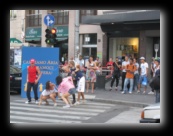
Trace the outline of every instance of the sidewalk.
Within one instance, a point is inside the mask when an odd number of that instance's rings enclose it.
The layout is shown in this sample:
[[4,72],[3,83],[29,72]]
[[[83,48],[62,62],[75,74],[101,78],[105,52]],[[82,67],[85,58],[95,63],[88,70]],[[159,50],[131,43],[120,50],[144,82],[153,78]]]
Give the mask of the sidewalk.
[[[86,101],[87,99],[89,100],[101,102],[110,103],[119,104],[123,104],[136,107],[144,107],[150,104],[156,103],[155,102],[155,94],[147,94],[150,92],[151,88],[148,86],[145,94],[143,94],[144,87],[141,87],[141,92],[139,93],[137,93],[137,91],[132,92],[132,94],[126,93],[127,94],[122,94],[120,90],[121,90],[121,79],[118,87],[118,91],[115,91],[115,81],[111,91],[109,91],[111,81],[108,81],[105,86],[105,89],[97,89],[96,87],[94,94],[91,93],[91,90],[89,90],[89,93],[86,93],[85,91],[85,97]],[[76,93],[76,97],[77,99],[77,95]]]

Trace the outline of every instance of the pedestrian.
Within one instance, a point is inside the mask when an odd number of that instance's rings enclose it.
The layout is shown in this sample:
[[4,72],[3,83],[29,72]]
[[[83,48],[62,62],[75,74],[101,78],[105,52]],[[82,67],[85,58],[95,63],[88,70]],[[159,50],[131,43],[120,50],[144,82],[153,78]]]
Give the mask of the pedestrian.
[[112,87],[114,83],[115,79],[116,79],[116,85],[115,89],[117,92],[118,88],[119,80],[120,76],[121,62],[120,62],[118,57],[116,57],[116,60],[113,64],[113,71],[111,84],[110,89],[111,92],[112,88]]
[[41,77],[42,73],[39,68],[39,67],[34,64],[36,63],[35,59],[31,59],[30,62],[30,66],[27,67],[27,95],[28,101],[24,102],[28,104],[29,103],[31,103],[31,96],[30,91],[31,93],[31,88],[33,88],[35,100],[35,103],[38,104],[38,91],[37,93],[38,86],[38,82]]
[[112,77],[113,69],[113,63],[114,63],[112,58],[110,56],[109,60],[106,65],[107,69],[111,71],[107,73],[108,75],[107,74],[106,79]]
[[95,61],[94,63],[93,58],[94,57],[90,56],[88,62],[86,64],[87,69],[86,72],[86,76],[87,88],[86,93],[88,93],[88,91],[90,83],[91,83],[91,89],[92,89],[91,93],[94,93],[94,84],[96,81],[96,75],[95,70],[97,69],[96,66]]
[[80,104],[80,96],[82,96],[82,103],[85,103],[84,90],[85,92],[85,77],[81,71],[80,70],[80,65],[76,65],[75,77],[77,82],[77,88],[78,94],[78,98],[75,104],[73,105],[77,105]]
[[[134,73],[136,71],[136,67],[133,63],[133,58],[130,58],[130,63],[126,65],[125,69],[126,71],[126,77],[124,83],[124,88],[122,93],[125,94],[127,90],[129,90],[128,91],[131,95],[133,87]],[[127,86],[130,81],[130,88],[128,89]]]
[[63,78],[61,76],[57,76],[56,79],[56,85],[58,85],[58,94],[59,92],[62,99],[65,103],[66,105],[62,107],[65,108],[70,108],[68,107],[72,106],[72,104],[69,99],[69,96],[76,93],[76,91],[75,86],[74,86],[72,77],[70,76]]
[[[129,64],[129,60],[128,56],[125,56],[125,59],[122,63],[122,90],[120,91],[123,91],[124,87],[124,82],[126,75],[126,68],[125,70],[127,64],[128,65]],[[128,86],[128,88],[129,88],[129,87]]]
[[48,99],[52,99],[53,103],[54,101],[54,106],[57,106],[56,99],[57,95],[58,97],[58,92],[55,88],[55,85],[49,81],[47,81],[46,84],[46,86],[44,90],[41,94],[40,97],[39,105],[41,105],[43,100],[44,101],[46,102],[46,105],[50,105],[49,104],[47,100]]
[[76,65],[79,64],[80,66],[80,71],[84,73],[84,60],[81,54],[79,57],[80,58],[76,60]]
[[145,58],[143,57],[141,57],[140,60],[141,60],[140,69],[140,75],[138,83],[138,89],[137,93],[141,92],[140,91],[141,85],[143,80],[146,80],[146,85],[143,86],[145,86],[144,89],[143,94],[145,94],[147,89],[147,82],[148,68],[148,64],[149,63],[145,62]]
[[137,90],[138,86],[139,74],[139,64],[137,63],[137,59],[135,57],[133,60],[133,63],[136,67],[136,71],[134,73],[134,80],[133,89],[135,92],[135,87]]

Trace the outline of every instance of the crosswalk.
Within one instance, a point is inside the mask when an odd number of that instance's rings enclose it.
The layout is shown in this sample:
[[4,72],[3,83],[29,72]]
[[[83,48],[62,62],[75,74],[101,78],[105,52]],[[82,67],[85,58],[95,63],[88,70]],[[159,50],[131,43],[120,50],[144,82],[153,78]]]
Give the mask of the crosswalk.
[[40,106],[35,104],[34,102],[30,104],[25,104],[25,100],[23,99],[19,99],[21,100],[15,100],[10,102],[10,123],[82,123],[82,121],[84,121],[96,116],[108,110],[114,106],[116,106],[114,104],[98,103],[99,102],[88,101],[84,104],[77,105],[66,109],[62,108],[65,104],[63,101],[59,100],[57,100],[57,104],[59,104],[55,107],[54,108],[53,103],[51,100],[47,100],[49,101],[49,105],[45,105],[44,103],[41,105]]

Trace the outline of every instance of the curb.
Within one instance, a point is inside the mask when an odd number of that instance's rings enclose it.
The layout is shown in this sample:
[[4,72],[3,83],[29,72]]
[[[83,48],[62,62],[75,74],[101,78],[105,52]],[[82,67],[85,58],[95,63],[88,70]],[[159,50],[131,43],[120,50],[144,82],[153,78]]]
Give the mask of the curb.
[[87,99],[95,102],[102,102],[112,104],[117,104],[130,106],[134,107],[138,107],[143,108],[151,104],[143,103],[132,102],[126,101],[120,101],[114,100],[102,99],[98,98],[94,98],[92,99]]

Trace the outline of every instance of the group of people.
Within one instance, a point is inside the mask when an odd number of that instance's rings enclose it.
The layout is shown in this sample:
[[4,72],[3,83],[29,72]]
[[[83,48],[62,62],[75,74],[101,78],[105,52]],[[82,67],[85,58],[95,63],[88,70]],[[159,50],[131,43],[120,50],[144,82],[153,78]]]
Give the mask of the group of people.
[[[30,60],[30,66],[27,67],[27,92],[26,92],[28,100],[24,103],[30,103],[31,101],[30,91],[32,86],[33,88],[35,100],[35,103],[41,105],[44,100],[45,104],[49,104],[47,99],[52,99],[54,106],[57,106],[56,99],[57,96],[63,100],[66,105],[62,108],[68,108],[73,105],[77,105],[81,103],[80,99],[82,98],[82,103],[85,103],[85,98],[84,94],[85,90],[85,81],[86,83],[86,93],[88,93],[89,87],[91,83],[91,93],[94,93],[94,84],[96,81],[97,73],[100,73],[101,64],[99,60],[99,57],[94,61],[91,55],[85,65],[81,55],[79,59],[75,62],[72,57],[68,62],[66,62],[62,68],[63,72],[65,72],[66,76],[58,75],[55,80],[56,84],[54,84],[49,81],[46,82],[46,86],[44,90],[40,96],[40,101],[38,101],[38,94],[37,92],[38,82],[42,75],[42,74],[38,66],[35,66],[35,60],[33,59]],[[106,65],[108,69],[111,69],[111,74],[112,78],[110,86],[110,92],[112,89],[112,87],[116,79],[115,90],[118,90],[120,76],[122,76],[122,88],[121,90],[123,94],[129,92],[130,94],[136,89],[138,93],[140,92],[141,84],[145,86],[143,93],[146,93],[149,68],[148,63],[146,62],[144,57],[140,57],[141,65],[138,64],[136,59],[125,56],[125,59],[122,63],[117,56],[114,63],[112,57]],[[151,66],[151,75],[153,78],[157,75],[161,76],[160,75],[160,59],[153,59]],[[158,88],[151,87],[151,92],[156,92],[156,102],[160,102],[160,87]],[[68,97],[72,95],[73,101],[71,102]],[[78,92],[78,97],[76,102],[75,93]]]

